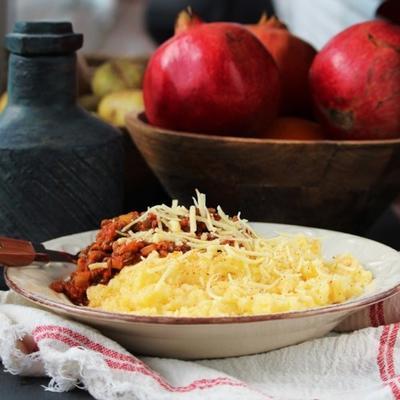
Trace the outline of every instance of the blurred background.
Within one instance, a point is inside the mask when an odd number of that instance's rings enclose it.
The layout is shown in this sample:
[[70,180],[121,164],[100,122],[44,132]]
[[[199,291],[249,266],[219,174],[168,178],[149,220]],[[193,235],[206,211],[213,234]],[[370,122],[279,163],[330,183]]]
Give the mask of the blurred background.
[[[173,23],[178,12],[189,5],[203,18],[210,21],[221,20],[255,23],[263,12],[277,15],[285,21],[294,33],[310,42],[319,50],[329,38],[346,27],[358,22],[373,18],[383,0],[207,0],[34,0],[0,0],[0,36],[11,29],[15,20],[71,20],[76,31],[84,33],[85,40],[83,52],[93,54],[136,56],[150,53],[156,45],[172,35]],[[4,68],[4,52],[0,60]]]

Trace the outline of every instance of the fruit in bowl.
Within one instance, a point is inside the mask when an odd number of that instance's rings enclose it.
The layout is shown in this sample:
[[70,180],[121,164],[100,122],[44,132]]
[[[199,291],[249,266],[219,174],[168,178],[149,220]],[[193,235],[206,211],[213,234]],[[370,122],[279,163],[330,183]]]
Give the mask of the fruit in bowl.
[[315,106],[319,119],[332,138],[360,140],[373,139],[388,139],[400,137],[400,27],[391,23],[377,20],[354,25],[334,37],[320,52],[316,57],[310,71],[310,80]]
[[126,90],[116,91],[106,95],[101,100],[98,106],[98,115],[104,120],[116,126],[121,127],[125,127],[125,117],[128,112],[135,112],[139,113],[143,111],[144,108],[142,91],[137,89],[135,90]]
[[313,121],[295,117],[282,117],[276,119],[265,131],[262,136],[264,138],[280,140],[278,139],[287,140],[324,140],[325,138],[324,130],[322,129],[321,125]]
[[250,31],[254,33],[272,55],[280,71],[282,79],[282,90],[281,109],[280,114],[285,115],[309,117],[312,115],[311,97],[309,88],[308,79],[309,70],[317,52],[310,44],[291,33],[286,26],[281,21],[274,17],[270,18],[263,14],[260,20],[257,24],[247,26]]
[[[386,126],[396,126],[400,116],[400,102],[391,102],[400,96],[399,68],[395,68],[399,53],[379,41],[373,47],[367,31],[350,28],[343,43],[360,43],[354,51],[346,53],[346,46],[337,46],[330,52],[323,51],[316,56],[311,67],[312,98],[320,121],[313,121],[291,115],[265,120],[261,129],[254,133],[254,137],[236,137],[244,132],[237,129],[240,125],[232,126],[226,118],[232,115],[231,96],[225,98],[226,113],[212,106],[202,114],[204,124],[215,121],[210,117],[217,115],[220,128],[215,130],[207,129],[191,116],[200,110],[187,107],[210,94],[210,84],[199,85],[192,91],[192,77],[199,79],[206,70],[208,83],[223,75],[226,65],[220,53],[216,52],[209,69],[198,68],[196,57],[202,60],[203,52],[195,52],[193,37],[206,31],[200,42],[203,46],[213,26],[217,26],[220,34],[233,24],[207,24],[196,19],[195,24],[187,26],[187,20],[178,26],[180,33],[158,49],[149,64],[144,82],[145,116],[128,115],[128,128],[137,146],[154,172],[172,197],[178,197],[189,203],[192,190],[196,188],[207,192],[213,204],[226,204],[228,210],[241,210],[254,220],[291,223],[360,232],[376,219],[399,193],[400,155],[399,129],[393,136],[387,136]],[[332,135],[332,122],[321,108],[325,101],[333,105],[346,97],[344,90],[349,88],[348,99],[359,99],[354,105],[371,104],[385,93],[384,103],[364,114],[354,114],[357,127],[363,126],[368,136],[353,136],[350,131],[340,136]],[[380,30],[373,29],[374,38],[381,40],[385,30],[393,33],[388,44],[400,42],[400,29],[383,22],[370,22],[368,26],[381,26]],[[360,70],[348,68],[341,72],[336,68],[336,54],[344,56],[344,66],[357,65]],[[171,125],[153,120],[153,105],[161,113],[171,119]],[[187,104],[177,108],[174,99],[180,99],[181,88],[188,90]],[[372,69],[377,74],[370,76],[373,86],[365,94],[365,72]],[[383,132],[368,125],[368,121],[377,121],[381,119]],[[238,102],[254,107],[242,92]],[[224,81],[225,92],[221,89],[221,94],[230,94],[229,81]],[[179,90],[174,92],[167,84],[179,82]],[[323,78],[328,66],[332,66],[332,74]],[[392,112],[379,113],[379,106],[384,110],[387,105]],[[283,82],[287,77],[281,66],[280,74]],[[287,53],[286,63],[294,58],[293,54]],[[365,61],[365,54],[372,56],[372,63]],[[264,68],[260,74],[268,78],[268,71]],[[248,65],[245,59],[239,58],[235,61]],[[376,140],[341,140],[368,138]],[[213,41],[209,39],[208,46],[212,48]],[[186,124],[179,125],[182,118]],[[382,72],[385,65],[390,68]],[[151,84],[145,85],[148,78]]]
[[152,56],[145,72],[143,89],[146,114],[148,121],[153,125],[164,128],[202,133],[229,135],[258,135],[276,116],[278,111],[281,87],[279,71],[272,57],[259,40],[244,27],[238,24],[221,22],[213,23],[203,23],[196,18],[192,25],[193,18],[185,12],[178,19],[178,33],[158,48]]
[[[400,52],[400,28],[385,21],[370,21],[350,27],[332,39],[318,55],[311,45],[291,33],[283,23],[274,18],[262,17],[258,24],[244,25],[225,23],[206,23],[193,14],[184,12],[178,17],[175,36],[158,48],[149,62],[144,79],[144,99],[147,121],[156,127],[179,131],[220,135],[301,140],[366,140],[392,139],[400,137]],[[312,125],[311,109],[321,126]],[[244,33],[243,28],[255,34],[252,38]],[[276,120],[278,107],[280,116],[290,120]],[[300,121],[289,121],[295,117],[301,117]],[[261,52],[259,44],[263,45],[266,52]]]

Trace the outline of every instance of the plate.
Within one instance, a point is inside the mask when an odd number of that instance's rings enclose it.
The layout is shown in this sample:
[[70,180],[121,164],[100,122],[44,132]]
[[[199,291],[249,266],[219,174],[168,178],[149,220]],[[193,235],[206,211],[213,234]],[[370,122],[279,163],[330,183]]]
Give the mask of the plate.
[[[301,311],[264,315],[233,317],[171,317],[137,316],[130,314],[107,312],[74,305],[62,294],[53,291],[48,287],[52,281],[66,276],[76,267],[72,264],[52,263],[45,265],[34,264],[20,268],[7,268],[4,274],[9,287],[30,301],[54,312],[88,324],[97,328],[106,335],[137,354],[185,359],[218,358],[245,355],[268,351],[323,336],[332,330],[346,317],[357,310],[385,299],[400,291],[400,255],[396,250],[377,242],[353,235],[320,229],[277,224],[259,223],[251,223],[255,230],[266,238],[282,233],[300,233],[321,239],[324,257],[329,258],[337,254],[349,252],[360,260],[364,267],[373,273],[374,281],[361,296],[341,304]],[[96,231],[66,236],[45,243],[48,248],[75,253],[93,241]]]

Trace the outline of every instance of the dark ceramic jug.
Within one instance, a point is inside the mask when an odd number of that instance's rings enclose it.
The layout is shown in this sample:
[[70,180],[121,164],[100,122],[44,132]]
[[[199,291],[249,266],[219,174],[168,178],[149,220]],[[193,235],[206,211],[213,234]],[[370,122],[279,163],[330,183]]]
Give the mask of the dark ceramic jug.
[[101,219],[114,216],[122,212],[123,196],[123,149],[121,135],[118,131],[94,117],[77,105],[76,100],[77,80],[75,51],[82,46],[83,36],[73,32],[71,23],[63,22],[17,22],[12,33],[6,36],[6,47],[10,51],[8,85],[8,105],[0,117],[0,235],[19,237],[39,242],[66,234],[98,228]]

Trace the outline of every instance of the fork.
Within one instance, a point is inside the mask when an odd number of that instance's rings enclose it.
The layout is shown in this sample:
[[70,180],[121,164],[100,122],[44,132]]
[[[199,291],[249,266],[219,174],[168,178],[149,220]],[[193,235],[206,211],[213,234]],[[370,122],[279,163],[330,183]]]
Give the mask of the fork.
[[15,267],[28,265],[35,261],[46,263],[51,261],[58,262],[67,262],[71,263],[76,262],[77,256],[66,252],[52,250],[48,249],[41,243],[33,243],[29,241],[5,237],[0,237],[0,266]]

